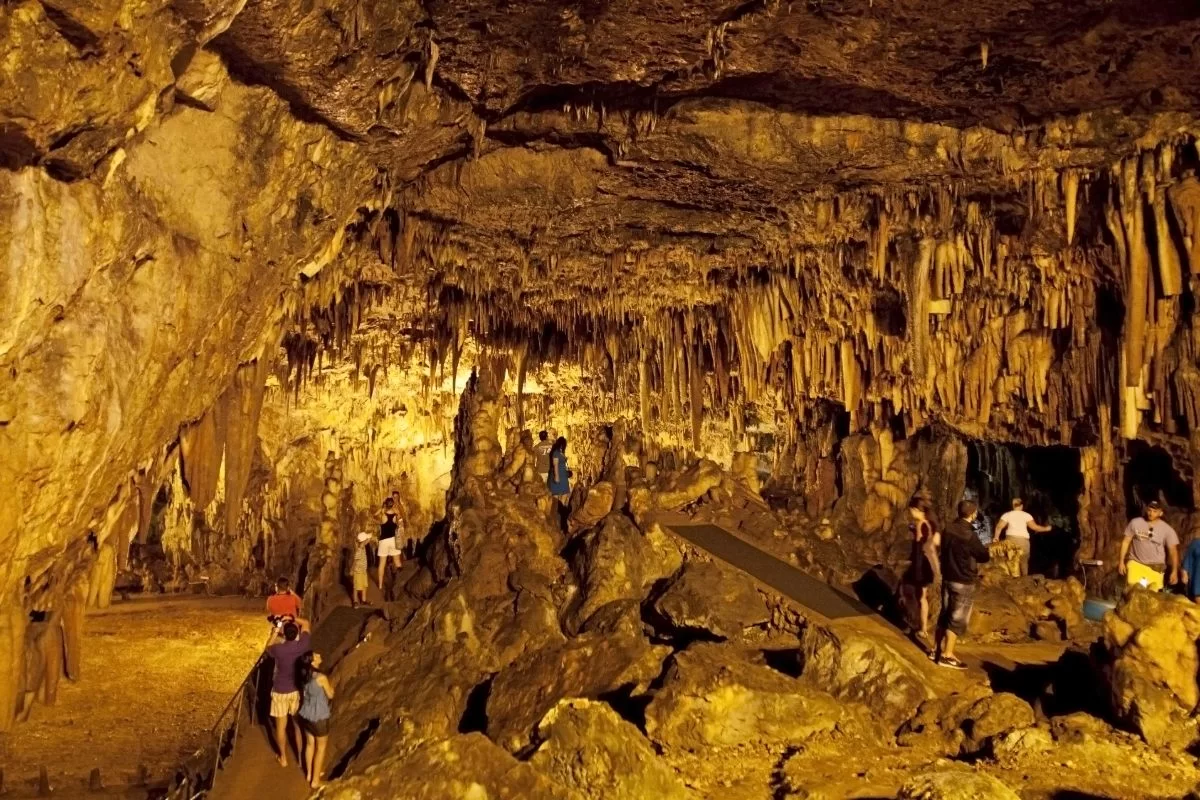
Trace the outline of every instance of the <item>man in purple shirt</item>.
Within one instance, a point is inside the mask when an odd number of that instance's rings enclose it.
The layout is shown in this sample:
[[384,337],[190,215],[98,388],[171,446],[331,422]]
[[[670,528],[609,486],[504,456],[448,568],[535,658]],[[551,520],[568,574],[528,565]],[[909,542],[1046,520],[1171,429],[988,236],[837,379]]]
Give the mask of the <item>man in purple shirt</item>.
[[1162,591],[1165,577],[1167,586],[1178,583],[1180,562],[1178,534],[1163,518],[1163,507],[1157,500],[1146,504],[1144,516],[1137,517],[1130,521],[1124,533],[1118,566],[1119,573],[1125,577],[1127,586],[1139,585],[1154,591]]
[[[301,702],[300,692],[296,684],[296,665],[301,655],[312,649],[308,623],[303,618],[283,625],[283,640],[268,647],[267,653],[275,663],[272,686],[270,715],[274,720],[274,736],[281,766],[287,766],[287,745],[289,722],[298,713]],[[291,728],[295,735],[293,743],[300,754],[299,729],[294,724]]]

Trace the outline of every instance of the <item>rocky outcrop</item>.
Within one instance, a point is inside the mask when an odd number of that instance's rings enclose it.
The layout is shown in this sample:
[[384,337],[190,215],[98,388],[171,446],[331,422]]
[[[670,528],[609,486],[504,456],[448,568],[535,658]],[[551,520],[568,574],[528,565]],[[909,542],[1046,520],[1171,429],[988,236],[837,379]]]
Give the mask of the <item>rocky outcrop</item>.
[[861,703],[872,709],[878,717],[895,725],[908,718],[921,703],[933,695],[928,681],[910,656],[901,651],[909,645],[902,639],[883,630],[859,629],[854,619],[837,621],[828,625],[807,625],[801,633],[801,676],[811,685],[820,687],[839,699]]
[[1012,731],[1032,726],[1035,719],[1033,708],[1026,701],[1010,693],[992,693],[983,686],[972,690],[928,701],[922,704],[913,718],[906,722],[900,731],[900,742],[910,744],[916,742],[920,736],[929,735],[940,738],[944,751],[950,756],[971,755],[986,752],[997,739]]
[[541,743],[528,762],[558,783],[588,798],[605,797],[614,800],[642,800],[646,798],[661,798],[665,800],[688,800],[696,797],[683,784],[673,771],[660,761],[650,744],[636,727],[622,718],[611,707],[601,702],[575,699],[561,701],[538,723],[538,737]]
[[1192,744],[1198,735],[1192,714],[1200,700],[1197,647],[1200,636],[1200,607],[1181,597],[1135,589],[1104,620],[1104,640],[1108,661],[1105,671],[1109,684],[1113,708],[1118,717],[1137,731],[1153,746],[1171,745],[1182,748]]
[[905,782],[899,794],[900,800],[1020,800],[1013,790],[997,779],[985,773],[973,771],[967,768],[946,766],[924,772]]
[[710,748],[739,747],[749,748],[794,745],[818,736],[841,731],[857,733],[869,728],[862,711],[853,704],[838,701],[825,692],[751,660],[732,646],[699,642],[673,656],[662,683],[646,710],[646,731],[650,738],[663,747],[702,752]]
[[579,630],[595,612],[607,604],[622,600],[643,600],[655,582],[672,574],[681,562],[679,550],[661,534],[644,534],[628,517],[615,513],[607,516],[600,525],[582,536],[572,562],[581,586],[581,594],[576,608],[571,613],[567,624]]
[[517,760],[478,732],[425,743],[406,755],[386,755],[359,775],[334,783],[323,795],[334,800],[358,800],[369,797],[386,797],[398,800],[435,800],[441,798],[504,798],[508,800],[582,800],[581,796],[560,786],[532,766]]
[[653,608],[673,629],[694,633],[699,632],[721,639],[737,638],[749,627],[765,623],[770,617],[765,603],[753,582],[743,574],[711,562],[689,561],[654,602]]

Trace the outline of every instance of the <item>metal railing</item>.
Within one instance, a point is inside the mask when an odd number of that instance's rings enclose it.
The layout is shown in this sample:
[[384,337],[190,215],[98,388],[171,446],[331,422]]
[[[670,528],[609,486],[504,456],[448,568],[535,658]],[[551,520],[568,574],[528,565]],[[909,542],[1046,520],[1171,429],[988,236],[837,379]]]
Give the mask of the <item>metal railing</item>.
[[236,748],[240,725],[244,710],[251,725],[256,724],[258,715],[260,676],[266,656],[265,650],[256,661],[224,708],[211,729],[208,743],[183,762],[178,768],[165,794],[166,800],[196,800],[203,797],[211,791],[224,764],[233,757]]

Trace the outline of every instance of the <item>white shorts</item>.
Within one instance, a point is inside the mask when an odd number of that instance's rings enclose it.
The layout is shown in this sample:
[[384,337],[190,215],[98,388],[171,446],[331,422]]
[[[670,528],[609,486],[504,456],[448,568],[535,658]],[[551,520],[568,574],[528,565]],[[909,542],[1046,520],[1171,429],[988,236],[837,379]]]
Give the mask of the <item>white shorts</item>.
[[271,699],[270,716],[274,718],[292,716],[298,713],[301,703],[300,691],[294,691],[289,693],[283,693],[271,692]]
[[378,542],[377,554],[380,559],[386,558],[390,556],[401,557],[401,551],[397,546],[395,537],[381,540]]

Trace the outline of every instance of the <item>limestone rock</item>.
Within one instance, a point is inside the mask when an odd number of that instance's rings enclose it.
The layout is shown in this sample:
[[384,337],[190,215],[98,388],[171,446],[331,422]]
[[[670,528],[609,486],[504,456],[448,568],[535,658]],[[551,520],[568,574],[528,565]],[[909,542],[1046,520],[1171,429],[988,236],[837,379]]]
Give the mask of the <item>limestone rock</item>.
[[682,472],[663,475],[653,488],[653,499],[655,507],[662,510],[678,510],[700,498],[711,489],[722,484],[723,473],[717,464],[707,459],[702,459]]
[[926,771],[905,782],[901,788],[899,796],[900,800],[1021,800],[1011,788],[989,775],[961,766],[947,766]]
[[700,642],[673,656],[661,689],[657,691],[646,711],[646,730],[651,739],[663,746],[697,752],[713,747],[778,746],[802,742],[815,736],[847,728],[859,730],[865,727],[855,706],[836,700],[826,693],[747,658],[733,646]]
[[1130,591],[1104,622],[1104,643],[1110,660],[1106,670],[1114,710],[1118,717],[1134,728],[1153,746],[1170,745],[1184,748],[1195,740],[1196,726],[1190,715],[1199,702],[1197,642],[1200,638],[1200,607],[1179,596],[1139,590]]
[[601,525],[584,535],[572,563],[582,586],[582,595],[568,622],[569,629],[578,630],[596,610],[614,601],[630,599],[641,601],[654,582],[672,573],[677,567],[671,555],[678,556],[678,548],[673,552],[661,537],[644,535],[631,520],[621,514],[609,514]]
[[423,744],[406,755],[390,755],[369,767],[363,773],[333,783],[324,795],[332,800],[361,800],[365,798],[384,797],[400,800],[442,800],[446,798],[498,798],[506,800],[583,800],[579,796],[556,784],[532,766],[518,761],[480,733],[469,733]]
[[691,561],[686,564],[681,572],[655,601],[654,609],[676,629],[706,632],[722,639],[737,638],[748,627],[766,622],[769,616],[765,603],[752,581],[741,573],[712,562]]
[[864,629],[859,625],[875,625],[869,621],[847,619],[820,626],[812,624],[806,626],[801,635],[802,676],[813,685],[822,687],[840,699],[863,703],[882,719],[896,725],[908,718],[921,703],[933,695],[919,667],[900,649],[909,646],[903,638],[884,635],[876,628]]
[[975,754],[986,750],[995,740],[1011,731],[1028,727],[1034,723],[1035,717],[1032,707],[1024,700],[1010,693],[992,693],[985,687],[977,687],[923,703],[913,718],[905,723],[900,732],[900,742],[913,743],[919,735],[932,734],[941,738],[945,753],[952,756]]
[[587,494],[583,504],[572,513],[568,523],[571,531],[586,530],[600,521],[612,511],[615,491],[614,486],[610,481],[599,481],[588,488]]
[[583,699],[561,700],[538,724],[538,736],[542,743],[528,762],[561,785],[576,791],[584,797],[618,800],[642,800],[646,798],[661,798],[665,800],[686,800],[694,796],[659,758],[648,741],[636,727],[622,718],[607,704]]
[[562,698],[593,698],[625,686],[635,687],[647,683],[659,674],[665,652],[655,648],[640,634],[601,632],[597,631],[529,652],[517,659],[493,680],[486,707],[489,737],[516,754],[529,746],[537,722]]
[[229,81],[229,75],[223,63],[217,54],[207,49],[200,49],[195,55],[184,73],[176,81],[176,94],[186,102],[208,111],[214,111],[218,106],[220,95]]

